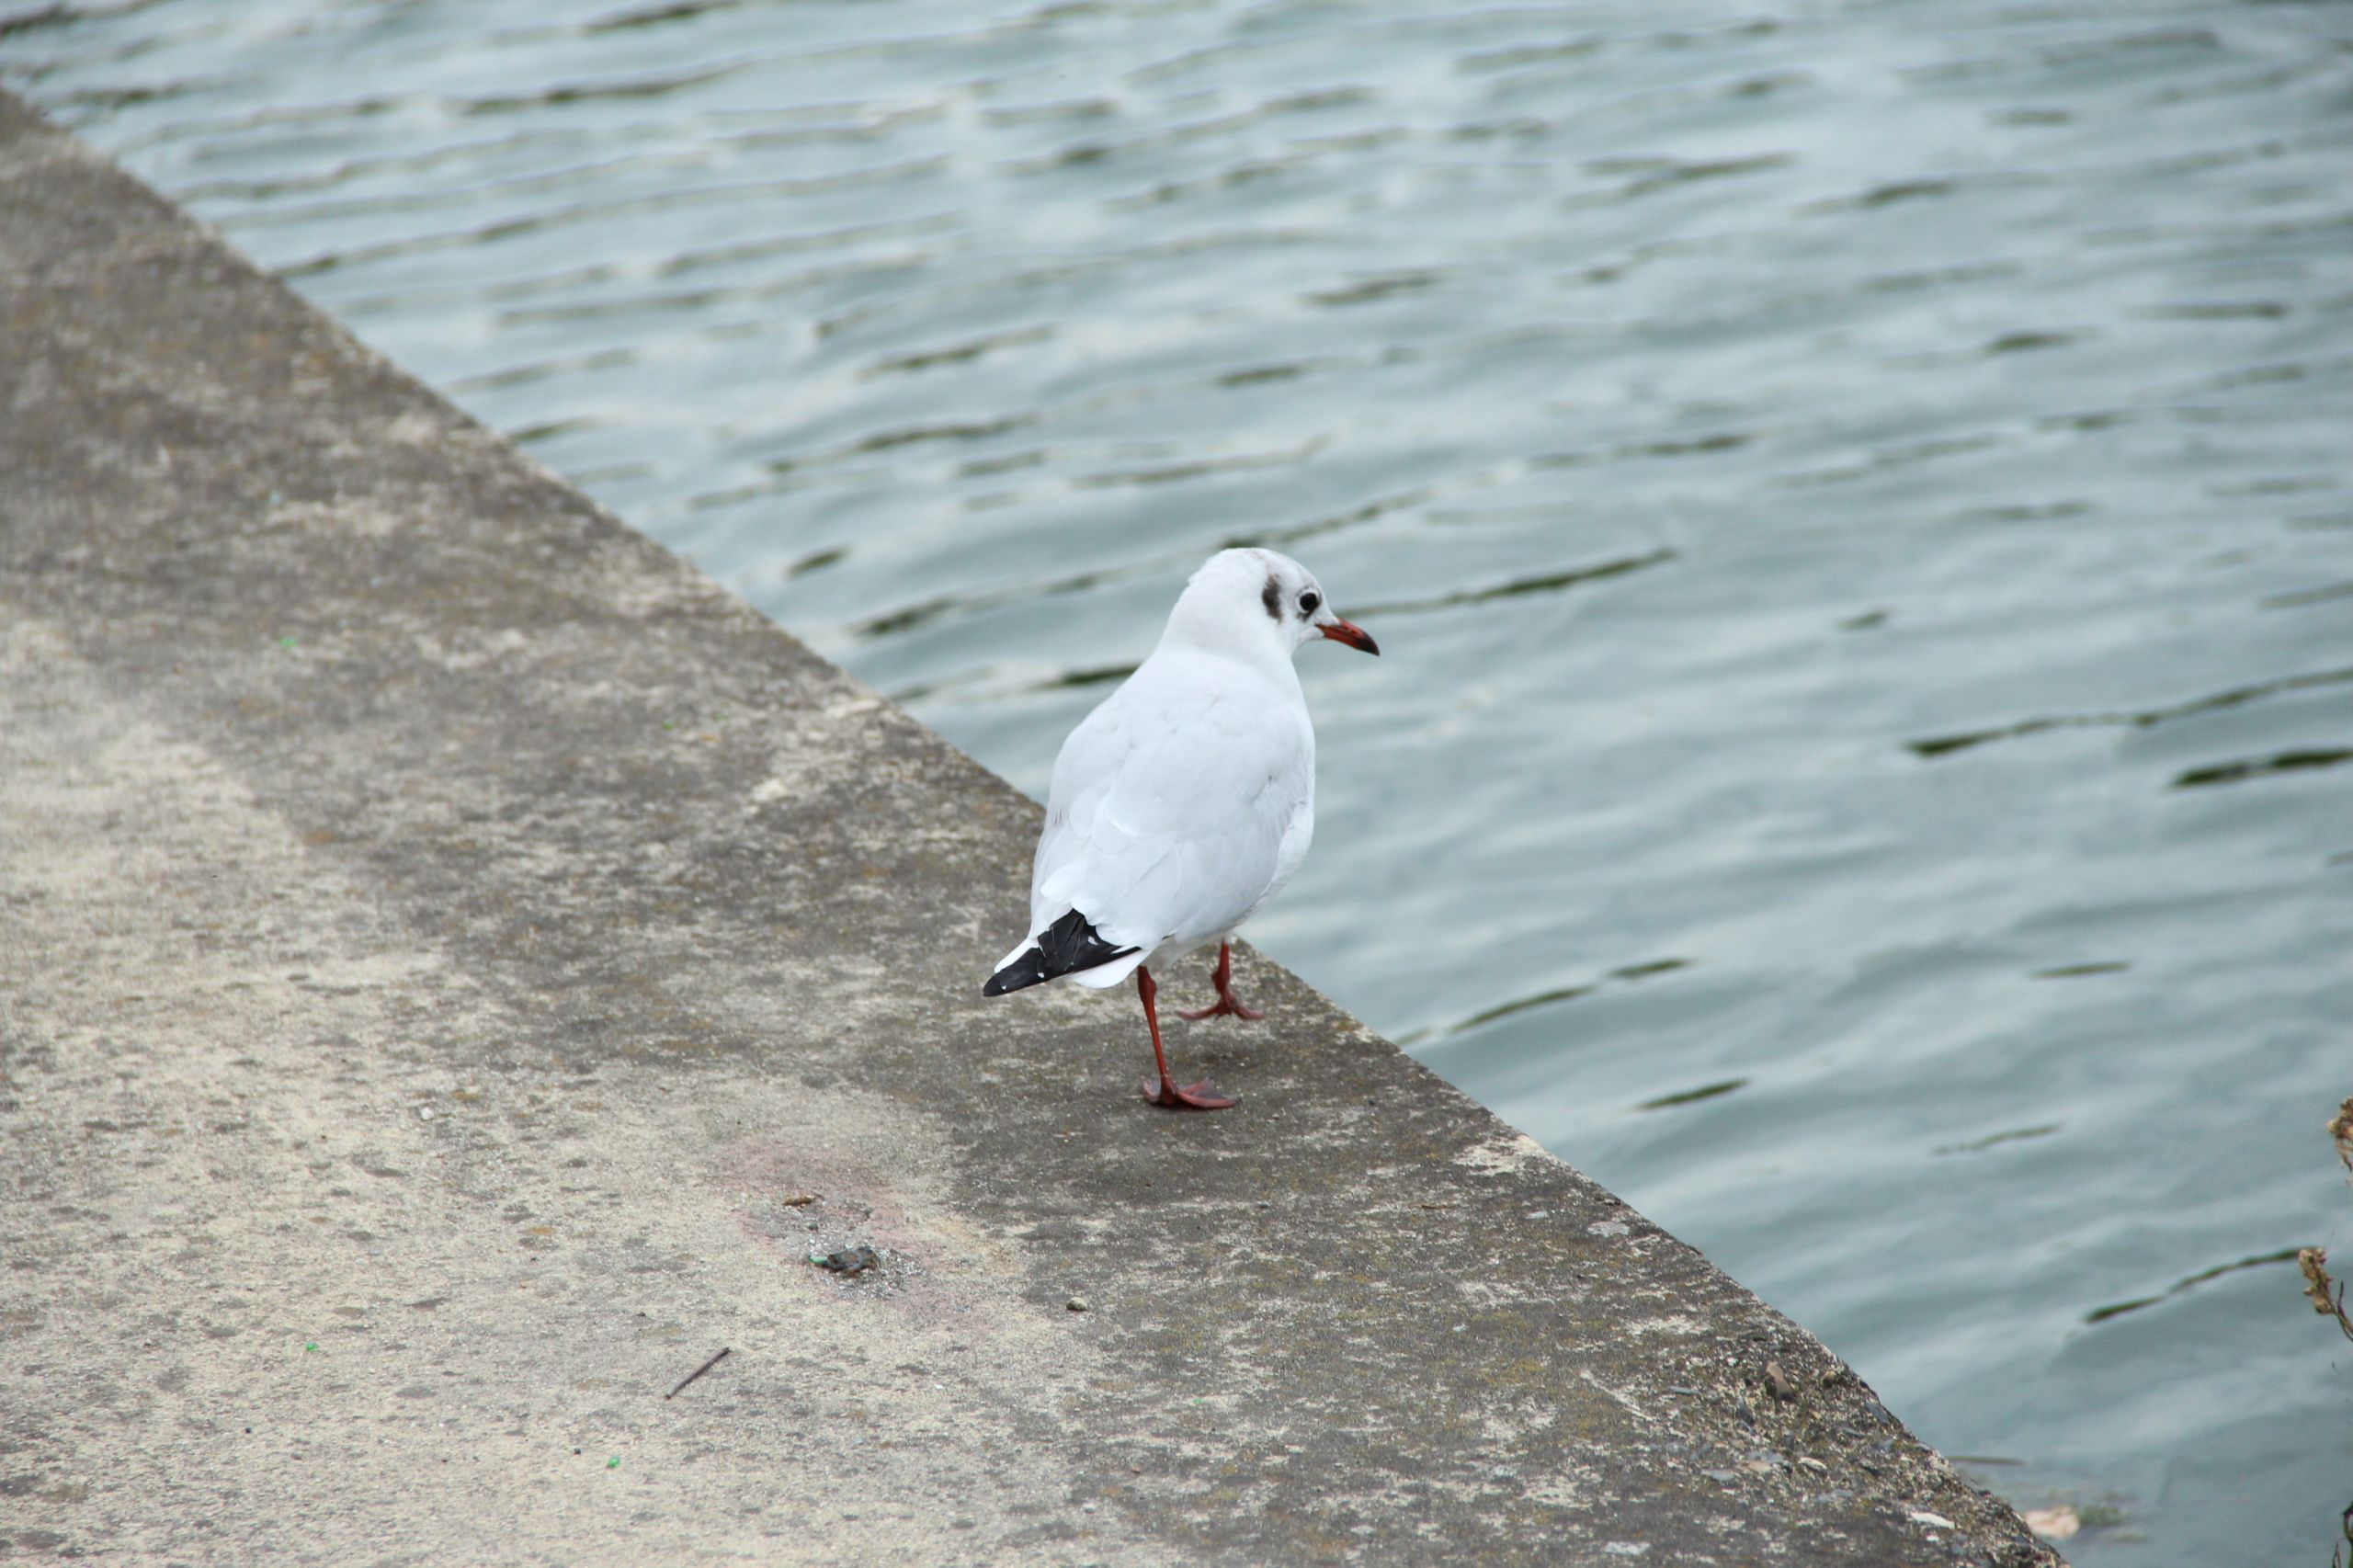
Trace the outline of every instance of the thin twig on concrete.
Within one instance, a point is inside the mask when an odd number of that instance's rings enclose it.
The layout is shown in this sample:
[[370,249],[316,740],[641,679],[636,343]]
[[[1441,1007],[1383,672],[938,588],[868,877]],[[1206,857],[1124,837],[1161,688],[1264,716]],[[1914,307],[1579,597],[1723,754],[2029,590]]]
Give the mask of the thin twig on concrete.
[[665,1396],[665,1400],[672,1399],[679,1392],[703,1376],[731,1353],[732,1347],[722,1347],[676,1385]]

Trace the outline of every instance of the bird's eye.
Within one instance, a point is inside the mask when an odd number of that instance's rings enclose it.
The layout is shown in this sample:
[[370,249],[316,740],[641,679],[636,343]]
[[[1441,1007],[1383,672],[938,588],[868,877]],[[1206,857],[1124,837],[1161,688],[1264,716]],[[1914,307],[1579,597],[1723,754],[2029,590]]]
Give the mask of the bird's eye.
[[1322,602],[1320,595],[1312,589],[1302,594],[1298,602],[1302,617],[1311,617],[1316,612]]

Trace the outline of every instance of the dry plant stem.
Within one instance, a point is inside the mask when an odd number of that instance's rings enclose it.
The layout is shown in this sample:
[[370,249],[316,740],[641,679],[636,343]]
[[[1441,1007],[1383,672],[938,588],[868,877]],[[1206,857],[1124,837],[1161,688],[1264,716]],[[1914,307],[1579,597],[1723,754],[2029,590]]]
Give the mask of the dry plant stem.
[[[2334,1317],[2348,1339],[2353,1339],[2353,1319],[2349,1319],[2344,1306],[2345,1287],[2332,1279],[2325,1267],[2327,1253],[2325,1248],[2312,1247],[2300,1250],[2298,1259],[2305,1282],[2305,1291],[2318,1314]],[[2353,1096],[2347,1096],[2325,1127],[2342,1163],[2353,1173]]]
[[[2321,1247],[2301,1249],[2298,1256],[2308,1295],[2317,1313],[2334,1317],[2346,1337],[2353,1340],[2353,1320],[2349,1320],[2344,1305],[2344,1285],[2334,1282],[2325,1268],[2326,1252]],[[2347,1096],[2325,1127],[2342,1164],[2353,1174],[2353,1096]],[[2353,1556],[2347,1550],[2353,1547],[2353,1505],[2348,1505],[2339,1517],[2343,1542],[2332,1549],[2331,1568],[2353,1568]]]
[[2305,1292],[2313,1301],[2315,1312],[2324,1316],[2333,1316],[2348,1339],[2353,1339],[2353,1318],[2348,1318],[2344,1304],[2345,1286],[2333,1280],[2325,1267],[2326,1256],[2325,1248],[2302,1248],[2297,1257],[2305,1280]]

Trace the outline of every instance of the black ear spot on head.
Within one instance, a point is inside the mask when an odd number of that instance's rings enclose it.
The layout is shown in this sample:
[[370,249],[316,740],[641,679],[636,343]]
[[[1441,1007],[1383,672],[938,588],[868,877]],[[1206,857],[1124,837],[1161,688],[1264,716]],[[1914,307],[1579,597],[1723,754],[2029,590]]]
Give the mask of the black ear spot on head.
[[1262,593],[1262,603],[1269,618],[1279,622],[1282,619],[1281,594],[1279,579],[1271,574],[1267,578]]

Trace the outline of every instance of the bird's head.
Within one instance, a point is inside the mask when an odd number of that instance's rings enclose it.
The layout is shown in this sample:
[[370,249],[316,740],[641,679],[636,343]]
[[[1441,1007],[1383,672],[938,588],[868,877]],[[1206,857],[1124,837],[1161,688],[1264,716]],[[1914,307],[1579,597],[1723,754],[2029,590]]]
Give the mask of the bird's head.
[[1244,548],[1221,551],[1194,574],[1171,616],[1168,634],[1208,646],[1231,650],[1270,646],[1286,655],[1306,642],[1324,637],[1377,656],[1380,649],[1370,635],[1333,611],[1316,578],[1298,562],[1267,549]]

